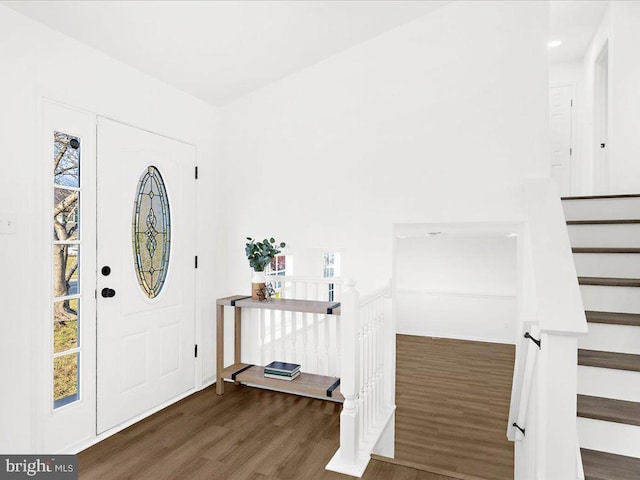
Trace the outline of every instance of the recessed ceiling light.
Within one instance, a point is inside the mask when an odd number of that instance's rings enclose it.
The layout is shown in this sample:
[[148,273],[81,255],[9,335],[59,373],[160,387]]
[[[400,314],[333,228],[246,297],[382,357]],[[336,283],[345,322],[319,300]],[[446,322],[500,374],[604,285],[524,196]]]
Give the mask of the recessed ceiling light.
[[553,48],[560,46],[562,43],[562,41],[560,40],[552,40],[554,41],[550,41],[547,45],[548,47]]

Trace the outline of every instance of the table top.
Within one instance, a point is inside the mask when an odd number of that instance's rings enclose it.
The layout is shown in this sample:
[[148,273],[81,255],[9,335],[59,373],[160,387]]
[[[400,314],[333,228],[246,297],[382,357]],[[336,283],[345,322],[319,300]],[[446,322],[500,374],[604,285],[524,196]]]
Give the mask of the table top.
[[340,302],[291,299],[273,298],[266,300],[254,300],[249,296],[236,295],[217,299],[216,304],[220,306],[230,306],[244,308],[250,308],[274,310],[311,313],[333,315],[340,315]]

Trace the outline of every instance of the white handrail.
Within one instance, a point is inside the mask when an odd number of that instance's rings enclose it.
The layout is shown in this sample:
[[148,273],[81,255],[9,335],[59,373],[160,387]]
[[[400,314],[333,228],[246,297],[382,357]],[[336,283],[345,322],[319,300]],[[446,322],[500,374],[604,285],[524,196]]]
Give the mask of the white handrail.
[[341,285],[345,283],[345,280],[341,277],[318,277],[295,275],[284,275],[270,274],[266,276],[267,281],[290,282],[300,283],[304,283],[327,284],[325,285],[334,284]]
[[[510,406],[509,427],[507,430],[507,436],[510,441],[522,440],[525,436],[523,431],[526,427],[527,415],[539,347],[530,339],[523,336],[518,349],[524,356],[523,360],[516,363],[517,367],[520,371],[515,372],[512,392],[520,391],[512,395],[512,401]],[[530,336],[539,336],[539,332],[537,328],[531,328]]]

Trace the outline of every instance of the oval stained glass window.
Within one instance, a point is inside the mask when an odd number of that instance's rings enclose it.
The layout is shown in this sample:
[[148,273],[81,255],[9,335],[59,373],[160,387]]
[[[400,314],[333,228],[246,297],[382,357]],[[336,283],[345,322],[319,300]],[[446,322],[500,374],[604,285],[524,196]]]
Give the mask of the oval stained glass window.
[[167,193],[162,176],[156,166],[149,166],[142,175],[139,182],[135,200],[132,226],[134,261],[134,265],[140,286],[148,298],[156,298],[162,289],[167,275],[169,262],[171,242],[171,233],[170,210]]

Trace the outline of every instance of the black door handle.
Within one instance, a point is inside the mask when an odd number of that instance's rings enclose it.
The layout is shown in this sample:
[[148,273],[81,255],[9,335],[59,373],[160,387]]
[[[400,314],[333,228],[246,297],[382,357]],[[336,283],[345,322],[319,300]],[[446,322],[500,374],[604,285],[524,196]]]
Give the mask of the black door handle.
[[102,289],[101,294],[103,298],[110,298],[114,297],[116,293],[115,290],[108,288],[107,289],[106,287]]

